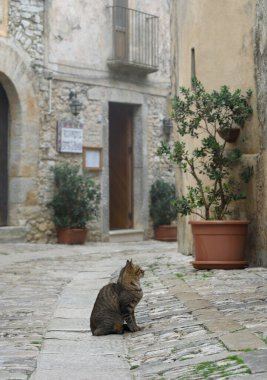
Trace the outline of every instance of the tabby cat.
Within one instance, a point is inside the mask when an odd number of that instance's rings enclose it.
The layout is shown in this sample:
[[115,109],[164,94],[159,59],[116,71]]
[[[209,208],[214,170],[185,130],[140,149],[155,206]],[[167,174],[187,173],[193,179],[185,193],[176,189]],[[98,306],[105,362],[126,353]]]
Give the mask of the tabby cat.
[[[121,270],[118,279],[116,283],[110,283],[102,288],[99,292],[94,305],[90,319],[90,327],[93,335],[97,336],[111,334],[120,334],[124,332],[125,328],[126,328],[132,332],[142,330],[136,323],[134,312],[136,306],[142,298],[143,294],[140,284],[140,280],[144,275],[144,271],[137,265],[133,264],[132,259],[131,261],[127,260],[126,265]],[[125,320],[127,326],[123,325]]]

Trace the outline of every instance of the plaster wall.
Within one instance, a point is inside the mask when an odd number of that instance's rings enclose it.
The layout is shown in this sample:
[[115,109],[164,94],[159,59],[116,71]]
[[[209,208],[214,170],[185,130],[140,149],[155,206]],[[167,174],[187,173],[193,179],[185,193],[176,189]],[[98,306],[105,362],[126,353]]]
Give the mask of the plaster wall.
[[[60,64],[70,66],[76,66],[82,68],[91,68],[100,72],[104,70],[106,66],[106,61],[111,53],[112,42],[111,11],[108,7],[108,3],[103,1],[66,0],[63,5],[61,0],[48,1],[47,16],[47,23],[49,26],[47,43],[47,52],[48,62],[55,65]],[[110,33],[101,33],[107,29]],[[110,28],[105,27],[109,24]]]
[[[236,144],[244,153],[244,160],[250,163],[255,168],[255,174],[253,180],[248,189],[248,202],[240,203],[235,215],[249,218],[252,222],[250,227],[249,248],[250,257],[255,261],[256,253],[255,243],[256,235],[256,213],[257,207],[256,194],[258,190],[256,183],[260,175],[257,169],[260,150],[260,140],[256,98],[256,89],[254,65],[254,28],[256,13],[255,0],[238,0],[234,1],[228,0],[223,1],[219,0],[178,0],[173,3],[176,24],[173,20],[172,34],[173,40],[177,39],[173,44],[173,57],[177,59],[173,65],[173,78],[179,86],[191,87],[192,65],[192,57],[191,48],[195,53],[195,74],[207,90],[219,89],[223,85],[228,85],[232,90],[239,88],[245,93],[248,88],[252,89],[253,95],[251,102],[253,109],[253,117],[245,126]],[[187,218],[179,217],[179,250],[185,253],[193,253],[193,244]],[[192,181],[189,177],[184,177],[178,170],[177,175],[177,186],[180,192]],[[173,93],[177,93],[177,88],[173,88]]]
[[[84,0],[67,0],[63,2],[60,0],[51,0],[47,2],[47,24],[48,30],[46,42],[46,63],[52,69],[67,72],[71,69],[72,74],[75,72],[85,75],[92,75],[92,79],[101,78],[106,78],[109,74],[107,63],[108,59],[112,57],[112,47],[113,43],[112,30],[112,12],[113,0],[104,1]],[[156,80],[162,83],[169,83],[170,71],[169,48],[170,48],[169,29],[169,2],[166,0],[157,1],[147,0],[129,0],[128,4],[129,8],[151,14],[159,17],[159,29],[158,38],[159,44],[158,49],[160,62],[158,72],[150,75],[144,80],[148,82]]]

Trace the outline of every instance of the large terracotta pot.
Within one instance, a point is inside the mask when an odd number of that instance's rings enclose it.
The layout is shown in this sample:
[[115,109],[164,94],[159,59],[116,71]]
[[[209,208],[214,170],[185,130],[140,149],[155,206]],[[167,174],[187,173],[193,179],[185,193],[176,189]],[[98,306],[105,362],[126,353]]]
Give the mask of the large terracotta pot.
[[238,138],[240,133],[240,128],[228,128],[224,129],[218,129],[218,132],[219,134],[226,142],[231,143],[235,142]]
[[195,269],[234,269],[243,268],[247,266],[249,262],[244,259],[247,233],[249,221],[244,220],[240,221],[236,220],[218,221],[208,221],[190,221],[194,238],[195,252],[195,259],[192,263]]
[[82,229],[76,228],[70,229],[72,228],[57,228],[57,242],[60,244],[84,244],[86,239],[87,231],[87,229]]
[[176,241],[177,239],[177,226],[173,225],[161,225],[154,229],[154,237],[156,240],[167,241]]

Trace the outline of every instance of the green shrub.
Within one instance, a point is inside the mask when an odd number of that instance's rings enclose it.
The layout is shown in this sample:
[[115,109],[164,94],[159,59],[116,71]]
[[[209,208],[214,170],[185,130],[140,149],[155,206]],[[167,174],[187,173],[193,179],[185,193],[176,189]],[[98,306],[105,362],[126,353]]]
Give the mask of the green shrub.
[[88,221],[93,220],[96,216],[98,211],[100,199],[100,193],[99,188],[88,174],[79,174],[80,169],[78,165],[73,165],[66,163],[55,166],[52,170],[54,174],[55,188],[55,192],[52,199],[47,206],[53,210],[53,220],[55,225],[62,228],[85,228]]
[[154,227],[158,227],[160,225],[170,225],[172,221],[176,219],[177,214],[175,205],[176,193],[175,189],[175,185],[166,182],[158,179],[152,186],[150,192],[150,216],[153,222]]

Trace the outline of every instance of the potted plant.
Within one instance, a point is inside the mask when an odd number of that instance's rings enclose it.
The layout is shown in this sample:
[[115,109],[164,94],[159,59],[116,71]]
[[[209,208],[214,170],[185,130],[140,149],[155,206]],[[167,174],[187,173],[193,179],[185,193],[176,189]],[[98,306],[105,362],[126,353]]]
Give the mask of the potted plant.
[[175,241],[177,238],[177,226],[170,224],[177,218],[177,213],[175,204],[176,194],[175,185],[164,181],[158,178],[152,185],[150,191],[150,216],[153,222],[154,232],[154,237],[156,240],[171,241]]
[[[163,141],[158,153],[175,163],[179,165],[182,173],[189,173],[194,183],[188,186],[185,194],[180,194],[176,201],[177,213],[183,216],[195,214],[198,220],[189,221],[192,227],[195,249],[195,256],[194,267],[199,269],[218,268],[241,268],[247,265],[244,255],[246,236],[249,221],[245,220],[230,220],[232,203],[246,198],[243,186],[249,181],[253,171],[251,167],[242,165],[242,154],[239,148],[235,147],[230,149],[227,147],[228,143],[220,137],[221,131],[231,130],[235,123],[242,128],[252,113],[252,109],[248,102],[251,96],[251,90],[247,91],[246,96],[242,95],[239,89],[232,93],[227,86],[222,86],[219,91],[206,92],[202,84],[195,78],[193,82],[192,90],[181,87],[179,96],[174,97],[172,105],[172,117],[176,121],[179,140],[174,142],[172,146]],[[182,140],[186,137],[186,142]]]
[[100,197],[99,187],[95,183],[88,174],[79,174],[80,169],[78,165],[72,165],[67,163],[63,163],[55,166],[52,170],[54,174],[55,188],[55,192],[51,201],[48,203],[48,207],[53,210],[53,221],[56,227],[58,242],[65,244],[82,244],[85,242],[87,231],[86,225],[88,221],[92,220],[96,217],[99,205]]

